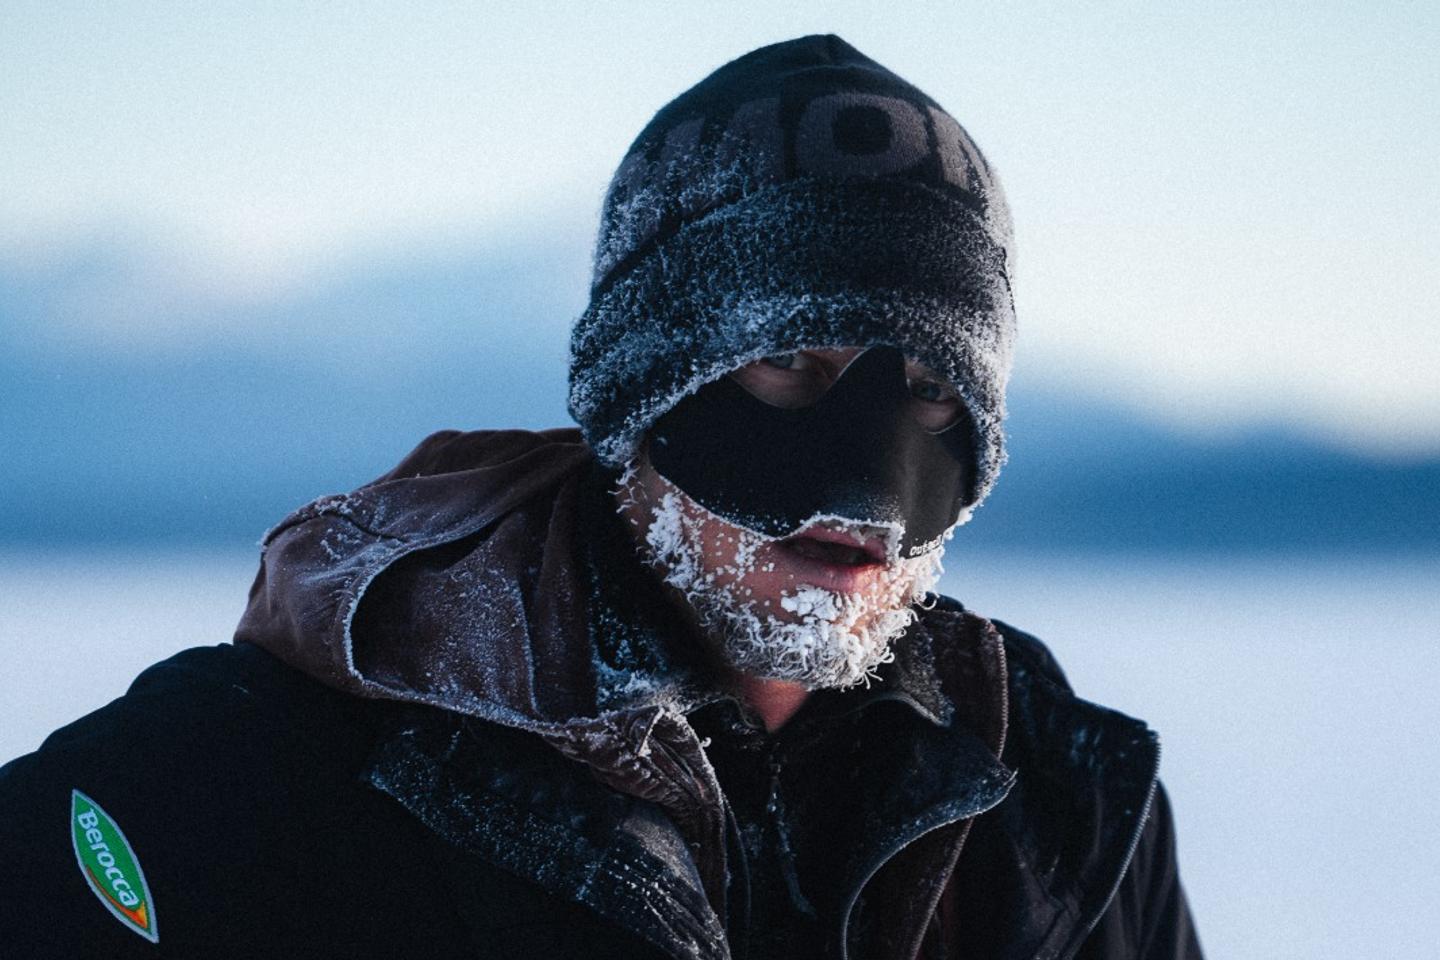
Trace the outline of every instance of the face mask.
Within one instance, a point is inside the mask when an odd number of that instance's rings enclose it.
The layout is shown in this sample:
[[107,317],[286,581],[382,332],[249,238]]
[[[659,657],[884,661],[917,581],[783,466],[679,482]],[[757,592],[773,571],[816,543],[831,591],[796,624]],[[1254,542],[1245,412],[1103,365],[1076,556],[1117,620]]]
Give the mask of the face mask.
[[899,557],[917,557],[940,547],[948,531],[966,518],[973,482],[972,426],[966,416],[942,430],[930,432],[912,416],[903,353],[892,347],[873,347],[858,355],[814,405],[796,409],[779,408],[755,397],[729,377],[721,377],[688,397],[657,421],[650,435],[649,457],[657,472],[711,512],[735,524],[774,538],[791,535],[817,519],[836,518],[900,528]]

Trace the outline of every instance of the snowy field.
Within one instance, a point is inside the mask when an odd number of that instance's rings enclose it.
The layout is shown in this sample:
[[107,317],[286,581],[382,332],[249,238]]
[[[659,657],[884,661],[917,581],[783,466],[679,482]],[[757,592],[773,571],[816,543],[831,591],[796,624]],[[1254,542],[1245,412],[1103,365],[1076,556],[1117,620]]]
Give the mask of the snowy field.
[[[1440,788],[1440,588],[1440,558],[1371,560],[1114,558],[1104,556],[971,558],[952,550],[945,588],[973,608],[1038,634],[1052,645],[1081,694],[1149,720],[1165,742],[1162,774],[1175,800],[1183,872],[1208,956],[1306,960],[1382,955],[1389,960],[1430,960],[1440,939],[1440,835],[1429,809]],[[254,553],[158,552],[0,555],[0,763],[35,748],[46,732],[118,696],[139,669],[185,646],[226,642],[242,609],[255,564]]]

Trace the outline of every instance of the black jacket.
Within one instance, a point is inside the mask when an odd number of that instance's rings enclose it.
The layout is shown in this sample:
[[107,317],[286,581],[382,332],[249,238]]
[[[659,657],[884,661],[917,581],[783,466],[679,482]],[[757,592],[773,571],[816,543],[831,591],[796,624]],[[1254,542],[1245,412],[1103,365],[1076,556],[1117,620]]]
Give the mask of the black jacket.
[[[125,697],[53,734],[38,751],[0,768],[0,849],[5,849],[9,884],[0,908],[5,957],[425,956],[430,957],[659,957],[668,955],[587,908],[558,897],[521,875],[547,871],[543,856],[571,849],[582,860],[584,842],[554,843],[530,831],[564,820],[571,805],[596,804],[573,829],[621,845],[649,829],[663,845],[663,823],[619,826],[644,805],[587,783],[533,737],[426,708],[364,700],[330,690],[247,643],[188,650],[145,671]],[[1099,888],[1086,905],[1082,887],[1056,898],[1045,850],[1055,839],[1033,828],[1045,805],[1016,788],[992,814],[978,818],[956,871],[965,957],[1045,957],[1059,930],[1070,933],[1110,890]],[[1093,933],[1081,940],[1080,958],[1199,958],[1176,869],[1170,811],[1158,789],[1122,879]],[[78,869],[66,824],[75,788],[95,799],[119,823],[140,861],[152,892],[159,943],[154,945],[119,924],[99,903]],[[394,794],[407,767],[460,766],[466,784],[445,787],[452,822],[414,813]],[[505,838],[534,840],[528,863],[506,862]],[[1017,632],[1014,651],[1044,665],[1042,649]],[[474,792],[463,803],[451,791]]]
[[[52,735],[39,750],[0,769],[0,837],[11,879],[0,909],[6,956],[368,956],[725,957],[724,888],[705,849],[705,811],[724,808],[710,778],[694,776],[700,744],[682,718],[647,706],[556,726],[544,702],[495,699],[505,688],[482,678],[464,688],[491,698],[444,705],[351,687],[302,660],[303,670],[248,642],[184,652],[144,672],[125,697]],[[866,717],[865,775],[853,781],[860,843],[837,863],[837,889],[853,894],[831,955],[891,956],[900,948],[887,930],[922,930],[921,956],[935,956],[945,942],[961,957],[1199,958],[1176,868],[1169,810],[1155,779],[1159,748],[1144,724],[1074,697],[1045,648],[1035,638],[944,601],[924,622],[936,650],[995,647],[1008,730],[996,741],[957,704],[954,719],[934,724],[901,709]],[[360,682],[398,684],[406,662],[385,660],[362,643],[365,588],[378,625],[411,595],[436,608],[430,585],[468,581],[464,559],[499,542],[444,486],[413,488],[420,478],[511,490],[514,477],[454,473],[458,464],[430,459],[423,470],[410,460],[368,491],[307,507],[271,531],[251,607],[268,611],[255,635],[273,642],[275,623],[294,626],[311,654],[322,623],[340,623]],[[122,920],[116,883],[143,869],[146,896],[142,929]],[[93,859],[118,841],[77,829],[97,822],[91,804],[120,830],[139,867]],[[276,589],[287,574],[316,591],[324,616]],[[535,442],[510,438],[503,460],[524,459],[524,476],[535,473]],[[565,679],[534,685],[546,661],[529,659],[527,687],[551,697]],[[432,494],[451,507],[456,526],[437,531]],[[337,548],[359,558],[354,578],[335,574]],[[298,562],[312,542],[328,560],[322,569]],[[535,540],[534,523],[516,524],[521,543]],[[561,509],[545,499],[550,533]]]

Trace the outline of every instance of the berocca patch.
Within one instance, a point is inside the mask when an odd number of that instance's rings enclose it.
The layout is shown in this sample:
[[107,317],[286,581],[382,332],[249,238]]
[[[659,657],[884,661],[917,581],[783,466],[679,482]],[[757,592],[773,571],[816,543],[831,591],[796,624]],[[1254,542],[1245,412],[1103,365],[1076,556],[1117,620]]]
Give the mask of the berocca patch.
[[134,851],[117,824],[90,797],[75,788],[72,792],[71,831],[73,845],[81,871],[90,888],[109,911],[127,927],[152,942],[159,943],[154,904],[142,870]]

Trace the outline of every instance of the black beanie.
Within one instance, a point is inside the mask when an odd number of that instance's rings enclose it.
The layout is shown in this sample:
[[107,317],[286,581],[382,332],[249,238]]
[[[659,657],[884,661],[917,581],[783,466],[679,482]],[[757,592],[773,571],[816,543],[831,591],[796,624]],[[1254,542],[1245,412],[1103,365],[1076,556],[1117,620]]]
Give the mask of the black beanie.
[[834,35],[812,35],[758,49],[726,64],[662,108],[633,142],[609,186],[603,205],[589,304],[573,328],[569,408],[600,460],[617,467],[632,459],[646,430],[681,398],[727,372],[764,356],[809,348],[893,345],[948,378],[961,393],[975,427],[975,504],[990,492],[1003,462],[1004,393],[1011,366],[1015,326],[1011,282],[1013,260],[1009,211],[995,174],[964,130],[928,96]]

